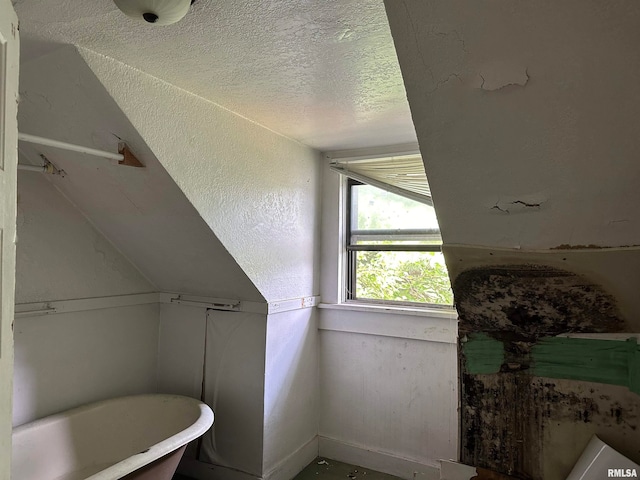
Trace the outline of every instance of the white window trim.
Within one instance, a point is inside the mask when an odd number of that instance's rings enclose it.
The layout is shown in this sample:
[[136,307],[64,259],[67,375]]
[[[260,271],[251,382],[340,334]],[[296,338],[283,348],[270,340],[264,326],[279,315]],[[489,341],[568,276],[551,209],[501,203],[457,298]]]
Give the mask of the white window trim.
[[412,303],[408,304],[371,301],[346,300],[345,282],[347,273],[346,230],[345,206],[348,178],[331,170],[330,164],[336,160],[398,156],[419,153],[418,144],[406,144],[397,146],[369,149],[347,150],[323,153],[323,189],[321,252],[321,280],[320,278],[322,308],[331,308],[336,307],[347,310],[376,311],[383,309],[388,313],[406,314],[410,313],[424,315],[441,315],[446,318],[458,317],[454,306]]

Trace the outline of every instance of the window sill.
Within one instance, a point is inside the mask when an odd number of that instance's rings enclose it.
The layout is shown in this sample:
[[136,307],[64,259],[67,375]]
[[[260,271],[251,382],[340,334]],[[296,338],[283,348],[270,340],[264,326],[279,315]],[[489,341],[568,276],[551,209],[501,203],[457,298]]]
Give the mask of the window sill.
[[[362,304],[356,302],[339,304],[320,304],[318,308],[325,309],[324,315],[320,315],[319,330],[326,331],[362,334],[452,344],[457,344],[457,313],[453,309],[444,311],[436,308]],[[388,318],[392,314],[396,318]]]
[[392,305],[374,304],[354,302],[336,304],[320,303],[317,307],[323,309],[336,310],[355,311],[373,313],[379,313],[427,317],[434,318],[452,320],[458,320],[458,314],[454,307],[448,308],[418,307],[402,305]]

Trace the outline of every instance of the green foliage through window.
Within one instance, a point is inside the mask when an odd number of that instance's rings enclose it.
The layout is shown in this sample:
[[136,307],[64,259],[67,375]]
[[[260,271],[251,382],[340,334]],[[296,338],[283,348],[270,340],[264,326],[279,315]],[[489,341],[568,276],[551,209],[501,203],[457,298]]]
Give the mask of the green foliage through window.
[[453,305],[453,296],[443,255],[440,251],[441,241],[434,209],[429,206],[371,186],[350,181],[350,234],[348,246],[350,271],[347,297],[354,300],[375,300],[444,305]]
[[447,271],[439,252],[368,252],[357,252],[356,267],[357,274],[356,281],[356,292],[357,298],[366,299],[378,299],[388,301],[410,302],[449,305],[453,305],[453,296]]

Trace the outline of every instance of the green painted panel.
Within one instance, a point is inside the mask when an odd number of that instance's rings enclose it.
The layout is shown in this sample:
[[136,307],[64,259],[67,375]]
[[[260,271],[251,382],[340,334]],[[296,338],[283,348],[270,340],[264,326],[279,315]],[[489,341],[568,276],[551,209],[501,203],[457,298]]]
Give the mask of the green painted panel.
[[640,394],[640,347],[634,339],[629,339],[628,342],[633,342],[633,346],[636,348],[632,348],[630,356],[629,371],[629,389],[633,392]]
[[[544,377],[568,379],[626,386],[633,392],[640,394],[640,346],[634,337],[624,341],[555,337],[541,338],[521,360],[521,363],[530,365],[528,372],[533,375]],[[503,343],[484,333],[469,334],[467,342],[462,343],[462,351],[465,361],[465,372],[471,374],[494,374],[499,372],[505,360],[505,351]]]
[[475,333],[468,336],[468,341],[462,344],[462,348],[465,359],[465,363],[466,371],[471,374],[491,374],[499,372],[500,368],[504,361],[504,347],[503,343],[483,333]]
[[532,371],[535,375],[556,378],[563,378],[621,385],[626,385],[628,381],[629,347],[627,342],[618,341],[553,337],[542,339],[532,348],[532,356],[533,360]]
[[542,339],[531,349],[532,364],[531,373],[538,376],[586,381],[627,386],[636,393],[640,393],[640,351],[635,338],[624,341],[552,337]]

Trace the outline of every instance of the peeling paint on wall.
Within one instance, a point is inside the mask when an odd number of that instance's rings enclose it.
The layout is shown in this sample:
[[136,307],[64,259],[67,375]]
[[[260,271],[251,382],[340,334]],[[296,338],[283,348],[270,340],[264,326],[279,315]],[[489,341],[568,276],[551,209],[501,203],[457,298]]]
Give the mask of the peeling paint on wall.
[[524,87],[528,84],[530,77],[527,68],[518,66],[513,66],[502,64],[488,65],[477,74],[481,81],[479,88],[486,91],[498,91],[513,86]]

